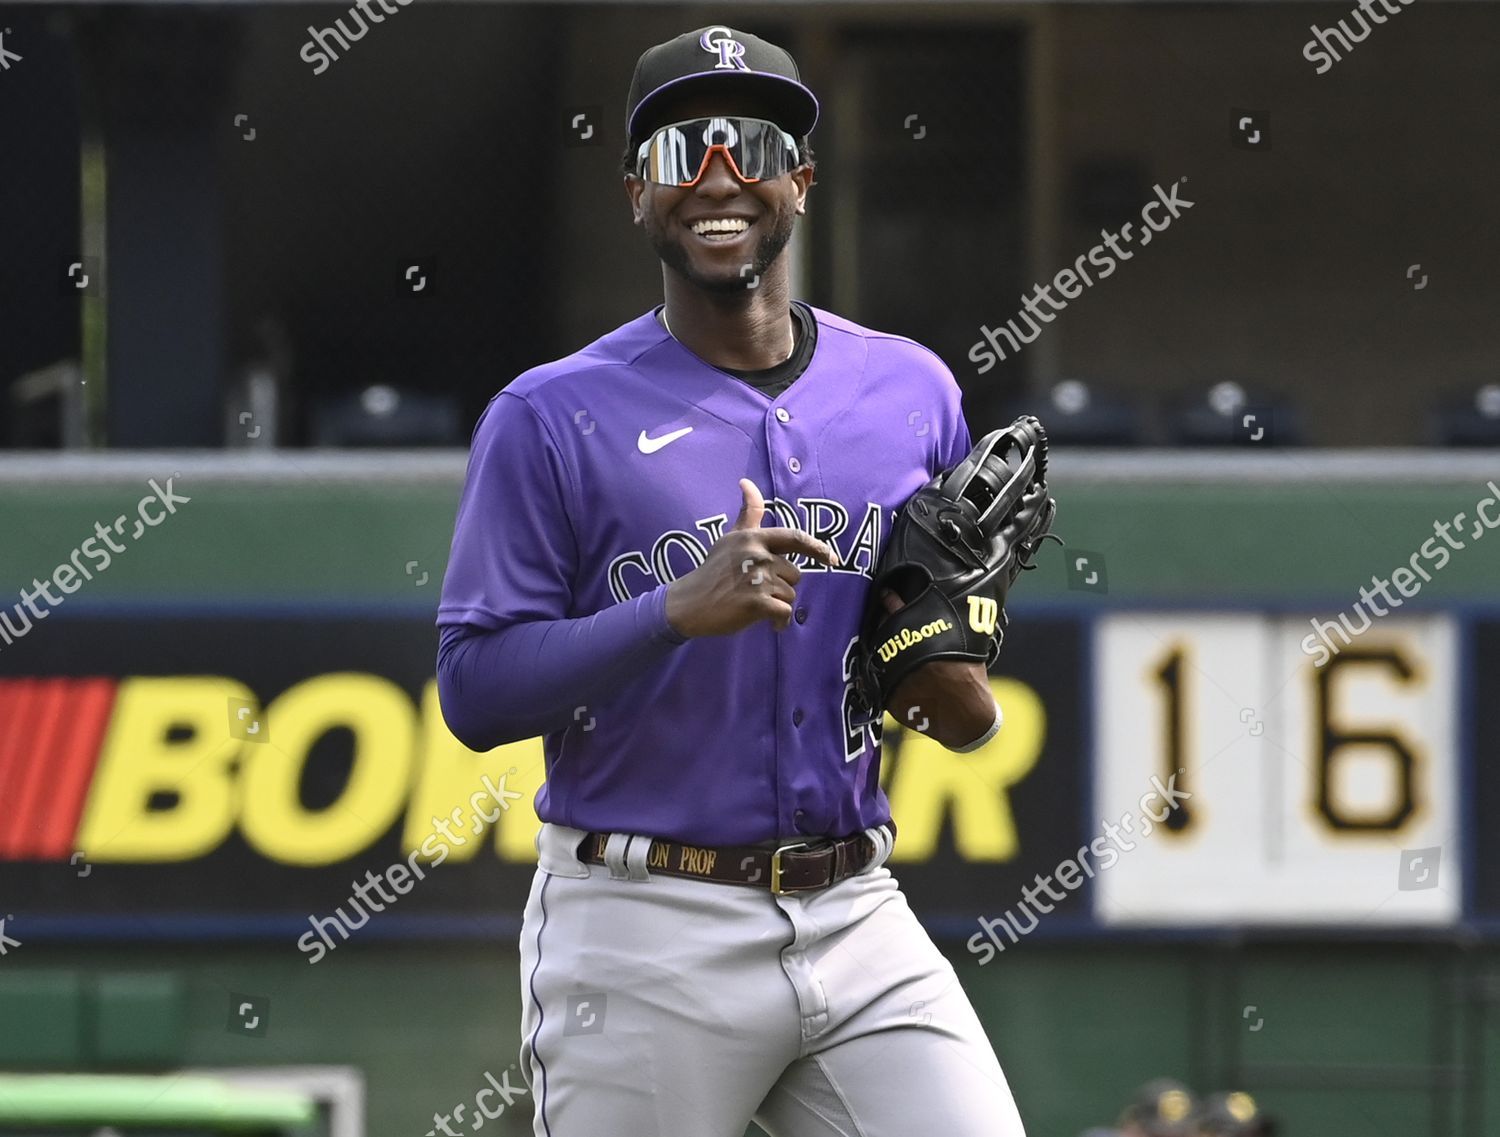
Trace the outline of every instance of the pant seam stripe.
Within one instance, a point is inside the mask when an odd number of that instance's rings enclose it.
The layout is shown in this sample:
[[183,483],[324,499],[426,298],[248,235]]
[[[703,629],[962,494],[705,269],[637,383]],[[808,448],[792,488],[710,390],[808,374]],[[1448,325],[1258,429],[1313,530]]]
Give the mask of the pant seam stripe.
[[550,877],[544,876],[538,898],[541,915],[541,922],[537,931],[536,949],[537,955],[528,984],[530,995],[537,1012],[537,1022],[530,1039],[531,1061],[540,1073],[536,1083],[540,1091],[537,1098],[537,1114],[548,1137],[552,1136],[546,1114],[547,1082],[547,1070],[537,1048],[544,1017],[542,1005],[535,990],[536,975],[540,967],[542,952],[541,941],[547,918],[545,903],[545,893],[550,882]]

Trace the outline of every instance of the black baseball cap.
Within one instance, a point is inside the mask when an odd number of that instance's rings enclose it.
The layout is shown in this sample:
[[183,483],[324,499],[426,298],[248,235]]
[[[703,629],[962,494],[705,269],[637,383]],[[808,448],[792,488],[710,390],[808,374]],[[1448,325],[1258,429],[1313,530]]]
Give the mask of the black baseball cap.
[[627,97],[627,137],[636,142],[643,134],[656,109],[691,93],[749,93],[765,104],[766,116],[797,138],[809,134],[818,119],[819,105],[813,94],[801,81],[796,63],[787,51],[757,36],[718,24],[684,34],[646,50],[638,60]]

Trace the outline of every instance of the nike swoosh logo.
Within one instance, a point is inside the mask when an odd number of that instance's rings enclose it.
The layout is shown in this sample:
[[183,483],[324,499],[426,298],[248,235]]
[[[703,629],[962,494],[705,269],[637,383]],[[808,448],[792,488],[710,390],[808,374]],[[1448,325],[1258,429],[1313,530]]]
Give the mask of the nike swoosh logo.
[[644,454],[654,453],[667,445],[691,432],[693,428],[689,426],[655,438],[649,438],[643,429],[636,440],[639,451]]

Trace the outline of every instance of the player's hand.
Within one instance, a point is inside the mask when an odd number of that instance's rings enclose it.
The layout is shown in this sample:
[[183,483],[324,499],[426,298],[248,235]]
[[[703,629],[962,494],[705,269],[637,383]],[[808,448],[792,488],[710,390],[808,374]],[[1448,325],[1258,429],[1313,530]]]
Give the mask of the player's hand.
[[712,546],[704,563],[667,586],[666,620],[680,634],[690,637],[733,634],[761,620],[770,620],[777,631],[784,630],[792,620],[795,590],[801,574],[785,554],[802,554],[829,565],[840,563],[837,553],[830,545],[801,530],[783,527],[760,527],[766,508],[761,492],[751,480],[742,477],[739,482],[744,502],[734,525]]
[[[982,663],[957,660],[933,660],[917,667],[896,686],[887,709],[903,727],[919,731],[950,749],[963,746],[977,739],[990,729],[996,718],[996,704],[990,688],[986,669]],[[880,597],[888,612],[896,612],[905,605],[896,593],[885,588]]]

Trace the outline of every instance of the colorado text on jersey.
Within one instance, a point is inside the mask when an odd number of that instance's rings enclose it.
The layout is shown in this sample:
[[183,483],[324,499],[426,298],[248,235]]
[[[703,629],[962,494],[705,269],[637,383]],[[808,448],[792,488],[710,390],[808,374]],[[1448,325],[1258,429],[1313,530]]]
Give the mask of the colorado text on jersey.
[[[836,547],[840,563],[832,566],[794,554],[789,559],[803,572],[845,572],[871,577],[880,545],[882,510],[879,504],[866,501],[859,527],[846,546],[837,542],[850,528],[850,512],[842,503],[828,498],[797,497],[795,505],[779,498],[766,498],[766,508],[785,527],[800,529]],[[730,520],[725,513],[694,521],[694,526],[705,535],[703,541],[688,530],[672,529],[657,536],[648,553],[640,549],[622,553],[611,560],[608,572],[610,591],[618,603],[677,579],[705,561],[709,547],[719,540]],[[674,558],[671,550],[679,549],[682,553]],[[627,579],[627,573],[639,574],[635,579]]]

